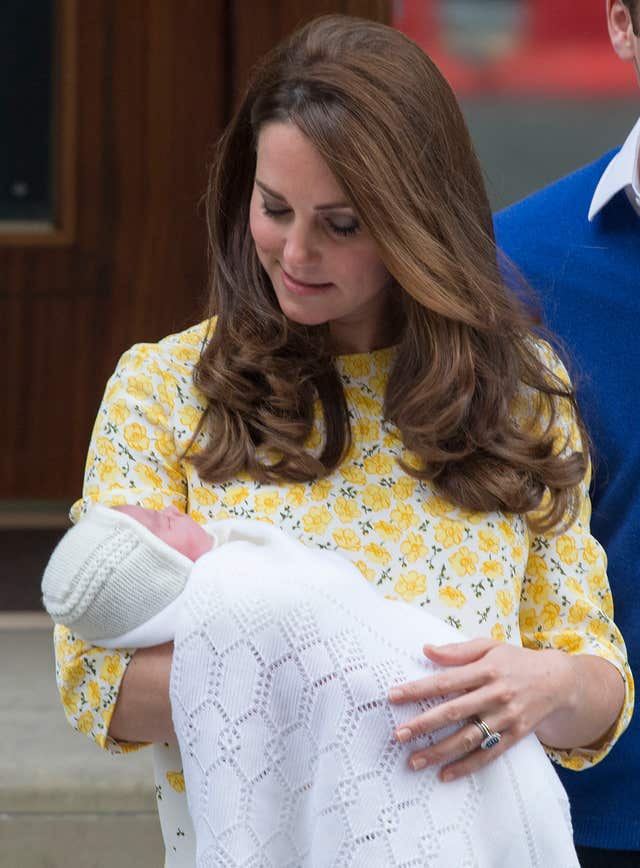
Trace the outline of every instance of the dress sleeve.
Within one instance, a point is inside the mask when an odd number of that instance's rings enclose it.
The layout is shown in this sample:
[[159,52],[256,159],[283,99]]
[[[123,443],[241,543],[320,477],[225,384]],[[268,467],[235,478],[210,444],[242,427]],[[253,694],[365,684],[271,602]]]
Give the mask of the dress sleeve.
[[[174,433],[175,427],[172,421],[175,405],[183,406],[180,400],[180,379],[172,373],[170,364],[160,357],[159,345],[138,345],[125,353],[108,383],[93,431],[85,471],[83,497],[72,507],[71,518],[75,522],[91,503],[99,502],[107,506],[137,504],[156,509],[172,504],[184,512],[187,501],[187,484]],[[139,748],[139,744],[117,743],[107,735],[123,676],[134,653],[132,649],[106,649],[90,646],[61,625],[54,630],[57,684],[66,716],[72,727],[92,739],[101,747],[113,753],[121,753]]]
[[[605,658],[617,668],[625,684],[625,700],[620,716],[603,741],[595,747],[564,750],[545,748],[549,756],[564,767],[580,770],[596,763],[604,758],[628,725],[632,715],[634,699],[634,684],[623,639],[613,619],[613,602],[606,572],[606,556],[602,547],[591,534],[589,526],[591,511],[589,495],[590,467],[579,489],[578,517],[568,528],[530,536],[528,557],[522,587],[519,619],[523,646],[531,648],[556,648],[571,654],[592,654]],[[572,451],[580,447],[580,433],[573,411],[568,402],[564,402],[557,422],[556,439],[561,448]],[[567,383],[568,376],[556,357],[552,356],[554,372]]]

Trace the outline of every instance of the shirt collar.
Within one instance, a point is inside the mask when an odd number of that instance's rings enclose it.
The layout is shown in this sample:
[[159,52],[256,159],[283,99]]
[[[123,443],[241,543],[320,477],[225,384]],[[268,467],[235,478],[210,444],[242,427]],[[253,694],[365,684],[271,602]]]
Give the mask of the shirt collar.
[[602,208],[621,190],[625,190],[633,207],[640,215],[640,118],[636,123],[619,152],[613,158],[602,175],[593,195],[589,211],[588,218],[591,222]]

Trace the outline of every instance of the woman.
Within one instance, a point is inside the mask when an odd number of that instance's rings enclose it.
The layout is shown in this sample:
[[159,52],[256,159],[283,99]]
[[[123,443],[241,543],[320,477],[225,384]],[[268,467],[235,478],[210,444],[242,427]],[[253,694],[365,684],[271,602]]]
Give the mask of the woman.
[[[402,741],[458,721],[467,722],[440,743],[413,753],[412,768],[440,764],[443,781],[466,775],[495,759],[530,732],[535,732],[555,761],[579,769],[603,758],[629,722],[632,706],[632,682],[621,638],[614,624],[602,550],[588,533],[588,460],[582,445],[586,440],[570,384],[554,352],[534,335],[538,322],[503,286],[497,262],[490,211],[476,157],[454,96],[427,56],[400,33],[370,22],[331,15],[307,25],[263,61],[221,142],[210,185],[211,317],[203,324],[153,345],[138,345],[124,355],[106,391],[92,440],[79,512],[91,501],[161,507],[172,503],[201,521],[235,516],[265,518],[310,545],[340,550],[353,560],[378,592],[424,607],[474,639],[424,652],[448,670],[439,677],[396,687],[390,698],[399,703],[450,693],[457,697],[410,719],[395,736]],[[172,646],[112,654],[88,647],[61,629],[56,634],[59,684],[71,724],[115,752],[138,742],[170,742],[172,731],[168,692]],[[159,807],[169,857],[185,843],[179,757],[170,747],[156,746]]]

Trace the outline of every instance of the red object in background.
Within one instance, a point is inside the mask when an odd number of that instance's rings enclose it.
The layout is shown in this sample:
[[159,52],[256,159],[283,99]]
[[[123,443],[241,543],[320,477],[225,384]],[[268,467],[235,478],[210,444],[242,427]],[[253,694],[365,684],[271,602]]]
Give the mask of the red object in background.
[[454,55],[446,48],[436,10],[439,0],[397,0],[393,4],[392,25],[418,43],[428,54],[457,93],[462,94],[472,93],[482,89],[482,71],[478,66]]
[[438,13],[438,5],[448,0],[401,0],[395,4],[393,24],[421,45],[434,60],[457,93],[461,95],[482,92],[521,95],[592,97],[635,95],[638,86],[632,65],[619,61],[610,46],[606,24],[604,3],[600,0],[581,0],[577,3],[554,0],[522,0],[524,25],[523,32],[513,49],[503,56],[481,63],[473,63],[456,56],[447,48]]
[[528,10],[529,22],[529,35],[532,41],[541,44],[566,41],[567,39],[578,42],[595,42],[601,44],[608,41],[605,14],[605,4],[600,0],[580,0],[576,2],[557,0],[529,0],[524,4]]

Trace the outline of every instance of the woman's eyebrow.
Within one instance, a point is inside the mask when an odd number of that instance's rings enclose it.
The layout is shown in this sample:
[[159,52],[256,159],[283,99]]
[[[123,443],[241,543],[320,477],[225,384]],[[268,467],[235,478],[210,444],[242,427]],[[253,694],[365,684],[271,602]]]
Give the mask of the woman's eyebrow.
[[[313,207],[317,211],[339,209],[351,209],[351,205],[347,202],[343,201],[339,201],[320,205]],[[286,198],[270,188],[265,184],[256,178],[255,181],[256,186],[262,191],[272,197],[282,202],[287,202]]]
[[265,184],[260,181],[256,177],[255,182],[256,186],[266,193],[270,196],[286,203],[285,197],[270,188]]

